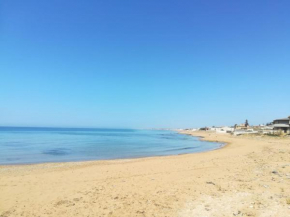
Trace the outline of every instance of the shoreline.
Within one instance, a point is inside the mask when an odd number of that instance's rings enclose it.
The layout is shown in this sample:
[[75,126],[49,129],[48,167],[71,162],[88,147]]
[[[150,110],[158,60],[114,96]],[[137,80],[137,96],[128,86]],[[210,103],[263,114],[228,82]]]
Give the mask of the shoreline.
[[260,216],[264,217],[273,216],[288,216],[290,205],[287,201],[290,197],[290,138],[273,138],[254,136],[239,136],[223,135],[205,132],[184,132],[193,136],[202,136],[201,140],[227,143],[221,148],[205,152],[132,159],[63,163],[49,163],[33,165],[0,166],[0,215],[5,217],[16,216],[118,216],[156,216],[160,217],[171,216],[183,217],[204,216]]
[[[230,146],[231,143],[227,142],[229,141],[215,140],[211,140],[208,138],[205,137],[207,136],[201,136],[193,135],[193,133],[192,132],[182,131],[181,130],[180,134],[184,134],[195,137],[199,138],[200,141],[213,142],[223,144],[223,145],[218,148],[212,150],[208,150],[211,151],[222,149],[227,147]],[[202,153],[204,152],[200,152],[198,153]],[[208,151],[204,151],[207,152],[208,152]]]

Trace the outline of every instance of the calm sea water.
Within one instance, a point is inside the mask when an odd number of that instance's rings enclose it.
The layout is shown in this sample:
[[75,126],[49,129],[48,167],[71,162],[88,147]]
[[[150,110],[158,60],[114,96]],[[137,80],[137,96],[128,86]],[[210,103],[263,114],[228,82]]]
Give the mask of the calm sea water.
[[54,128],[37,128],[5,127],[0,127],[0,164],[25,164],[49,162],[60,162],[75,161],[94,160],[109,159],[132,158],[152,156],[173,155],[211,150],[219,148],[223,144],[201,141],[195,137],[184,135],[171,131],[146,130],[110,129],[76,129]]

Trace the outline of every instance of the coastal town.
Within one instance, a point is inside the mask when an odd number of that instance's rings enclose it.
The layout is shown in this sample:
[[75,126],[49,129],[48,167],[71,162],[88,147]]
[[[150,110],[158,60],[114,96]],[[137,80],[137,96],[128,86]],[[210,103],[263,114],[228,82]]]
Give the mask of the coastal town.
[[250,125],[247,119],[244,123],[240,124],[236,124],[233,126],[215,126],[209,127],[195,128],[185,129],[185,131],[206,131],[220,133],[227,133],[238,136],[238,135],[249,134],[259,134],[264,135],[281,136],[285,136],[290,135],[290,115],[289,117],[276,119],[271,122],[266,124],[254,125]]

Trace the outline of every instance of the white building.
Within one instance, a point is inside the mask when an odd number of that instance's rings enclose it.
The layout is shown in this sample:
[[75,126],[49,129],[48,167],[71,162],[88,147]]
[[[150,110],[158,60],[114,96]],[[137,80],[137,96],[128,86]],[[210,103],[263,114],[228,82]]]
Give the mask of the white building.
[[213,127],[208,129],[211,131],[215,131],[217,133],[230,133],[234,131],[234,128],[225,126],[221,127]]

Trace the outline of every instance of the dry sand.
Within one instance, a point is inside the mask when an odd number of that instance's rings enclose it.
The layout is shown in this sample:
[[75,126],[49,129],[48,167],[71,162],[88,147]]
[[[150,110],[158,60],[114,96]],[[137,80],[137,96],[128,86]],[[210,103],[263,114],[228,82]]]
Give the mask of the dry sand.
[[229,144],[224,148],[204,153],[191,154],[175,156],[136,159],[72,163],[59,163],[19,166],[0,166],[0,217],[13,216],[60,216],[114,216],[118,217],[127,216],[154,216],[158,217],[169,216],[187,217],[226,216],[270,216],[277,217],[290,216],[290,138],[280,138],[249,136],[235,136],[201,132],[191,133],[202,137],[207,140],[216,141],[222,141]]

